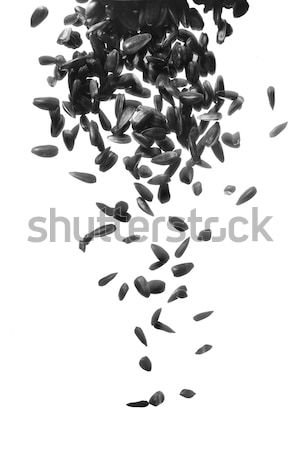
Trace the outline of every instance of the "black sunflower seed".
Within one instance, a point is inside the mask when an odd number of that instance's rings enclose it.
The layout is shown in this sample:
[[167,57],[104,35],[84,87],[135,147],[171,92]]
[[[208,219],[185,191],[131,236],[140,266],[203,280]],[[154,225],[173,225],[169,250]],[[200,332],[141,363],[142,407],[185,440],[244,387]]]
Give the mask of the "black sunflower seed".
[[143,33],[145,34],[138,34],[125,40],[123,44],[123,50],[127,55],[131,55],[135,54],[144,47],[151,41],[152,37],[152,35],[148,33]]
[[57,98],[53,97],[38,97],[33,100],[33,104],[40,109],[50,111],[54,111],[58,109],[59,107],[59,101]]
[[212,348],[212,346],[210,345],[206,345],[208,344],[205,345],[197,350],[196,353],[198,355],[204,354],[205,353],[211,350]]
[[214,154],[219,161],[223,163],[225,160],[223,148],[221,143],[219,142],[221,141],[217,141],[217,142],[213,144],[211,148]]
[[195,182],[192,187],[193,191],[196,196],[199,196],[202,192],[203,188],[202,190],[202,183],[200,182]]
[[112,142],[119,144],[127,144],[131,142],[131,138],[130,136],[126,134],[121,134],[123,135],[114,135],[108,136],[108,139]]
[[207,318],[213,314],[213,311],[207,311],[209,312],[204,312],[196,315],[192,318],[197,322],[203,320]]
[[210,241],[212,236],[212,231],[210,229],[206,229],[204,230],[203,230],[199,233],[198,238],[199,241]]
[[77,172],[69,172],[70,175],[79,180],[89,184],[96,183],[97,179],[96,179],[95,175],[87,173]]
[[111,131],[112,128],[111,123],[107,116],[106,115],[103,111],[103,110],[99,108],[98,115],[100,123],[102,127],[105,131]]
[[229,99],[233,101],[234,100],[236,100],[239,95],[237,92],[228,90],[222,90],[224,91],[220,91],[216,92],[216,96],[219,97]]
[[153,280],[148,283],[149,289],[151,294],[160,294],[164,292],[165,290],[165,282],[164,282],[160,280]]
[[236,187],[232,185],[227,185],[224,190],[225,195],[233,195],[231,194],[235,193],[236,189]]
[[140,327],[136,327],[134,331],[135,334],[140,341],[140,342],[146,346],[147,346],[147,340],[143,331]]
[[223,143],[228,146],[232,148],[239,148],[240,146],[240,133],[238,132],[233,134],[229,133],[224,133],[221,138]]
[[153,185],[159,185],[165,184],[169,182],[170,182],[170,176],[167,174],[162,174],[154,177],[149,180],[148,179],[148,184]]
[[106,285],[114,279],[117,275],[117,273],[113,273],[111,274],[110,274],[106,276],[99,280],[98,284],[101,288],[102,287]]
[[175,332],[175,331],[167,325],[161,322],[157,321],[154,326],[155,328],[155,329],[166,332],[172,334],[176,333]]
[[167,152],[162,154],[154,157],[151,162],[155,164],[162,165],[169,165],[174,163],[179,157],[177,153],[173,151],[169,151]]
[[149,404],[149,402],[147,401],[140,401],[136,402],[131,402],[127,404],[127,406],[135,408],[144,408],[148,406]]
[[139,362],[139,366],[144,370],[150,372],[152,369],[152,364],[150,360],[146,355],[145,357],[141,358]]
[[188,230],[188,226],[183,219],[180,218],[175,216],[170,216],[168,222],[170,225],[178,231],[181,232]]
[[149,404],[156,407],[163,403],[165,399],[163,392],[159,391],[155,393],[150,397]]
[[36,155],[42,157],[48,158],[57,156],[58,152],[58,148],[56,146],[50,145],[45,145],[41,146],[37,146],[32,149],[31,152]]
[[284,122],[286,123],[283,123],[275,127],[270,133],[270,137],[272,138],[277,137],[280,133],[284,131],[288,124],[288,122]]
[[138,169],[138,173],[141,178],[148,178],[152,176],[153,175],[152,171],[149,167],[145,165],[141,165]]
[[162,261],[158,261],[154,263],[149,266],[149,270],[154,271],[162,267],[162,266],[166,263]]
[[150,290],[149,285],[145,278],[143,276],[139,276],[134,280],[134,284],[137,290],[140,294],[146,298],[148,298],[150,295]]
[[245,191],[240,197],[237,202],[236,205],[240,205],[247,202],[253,198],[257,193],[257,191],[256,187],[251,187]]
[[129,244],[131,243],[140,241],[141,237],[142,236],[136,235],[131,235],[131,236],[124,238],[123,241],[124,243]]
[[124,300],[124,299],[127,294],[129,290],[129,287],[127,283],[123,283],[121,287],[120,288],[118,296],[120,301]]
[[39,64],[44,66],[45,65],[52,65],[57,63],[57,61],[55,57],[44,55],[46,56],[43,56],[39,57]]
[[152,244],[151,247],[152,250],[155,255],[158,259],[160,261],[164,263],[166,263],[169,259],[170,258],[168,252],[165,250],[160,246],[156,244]]
[[146,202],[142,197],[138,197],[140,198],[137,198],[137,203],[140,209],[145,213],[151,216],[154,216],[154,214],[149,206]]
[[153,195],[151,191],[145,186],[139,183],[134,183],[134,185],[137,191],[144,200],[150,202],[153,200]]
[[49,13],[48,8],[44,6],[39,6],[41,7],[36,8],[32,14],[31,19],[31,27],[36,27],[42,23],[47,17]]
[[194,264],[192,263],[183,263],[185,264],[181,264],[173,266],[172,269],[173,275],[176,277],[181,277],[187,274],[194,268]]
[[170,196],[170,192],[168,183],[163,183],[165,184],[161,184],[158,191],[158,199],[162,205],[169,202],[171,197]]
[[269,88],[268,86],[267,92],[269,103],[272,109],[274,109],[275,105],[275,88],[271,86]]
[[241,109],[244,102],[244,98],[242,96],[238,96],[237,99],[233,100],[230,106],[229,105],[228,114],[229,116],[233,115],[235,112]]
[[79,125],[77,125],[71,130],[64,130],[63,133],[63,139],[66,146],[69,151],[72,151],[74,147],[75,143],[75,140],[78,134],[79,130]]
[[208,112],[210,113],[206,113],[199,116],[199,120],[206,121],[206,122],[213,121],[217,121],[222,119],[222,114],[218,112]]
[[180,298],[180,299],[187,298],[188,294],[187,293],[187,287],[185,286],[180,286],[174,291],[168,300],[168,303],[174,302],[176,300]]
[[176,251],[175,253],[175,257],[178,258],[180,258],[185,252],[186,251],[190,241],[190,238],[187,238],[187,239],[183,241]]
[[194,391],[188,389],[184,389],[180,392],[180,396],[185,397],[183,398],[187,398],[189,399],[195,396],[196,395]]
[[158,321],[160,317],[162,310],[162,308],[158,309],[157,309],[152,316],[151,321],[151,325],[154,326],[155,326],[155,325]]

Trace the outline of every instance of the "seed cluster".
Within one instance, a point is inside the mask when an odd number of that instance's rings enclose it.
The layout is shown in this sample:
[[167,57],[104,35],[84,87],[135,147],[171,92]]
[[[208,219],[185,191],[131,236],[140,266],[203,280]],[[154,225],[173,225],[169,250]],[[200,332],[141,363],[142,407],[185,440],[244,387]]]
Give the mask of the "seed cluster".
[[[76,0],[81,4],[89,3],[85,7],[77,5],[73,12],[64,18],[65,29],[57,36],[57,44],[75,50],[70,59],[60,55],[54,57],[45,55],[39,58],[40,65],[54,67],[53,74],[46,79],[52,88],[61,80],[67,80],[69,95],[62,103],[55,97],[38,97],[32,103],[38,108],[48,112],[50,119],[50,135],[55,138],[61,135],[68,151],[73,151],[80,128],[88,135],[91,144],[96,150],[95,163],[101,173],[112,169],[118,161],[118,155],[112,149],[113,144],[127,144],[133,141],[138,144],[135,153],[122,159],[125,169],[136,180],[134,187],[138,193],[137,205],[146,215],[155,216],[149,204],[155,199],[151,189],[138,181],[148,178],[148,184],[156,189],[159,202],[163,204],[169,202],[171,180],[178,173],[180,182],[189,185],[193,182],[196,169],[212,167],[202,158],[206,151],[211,151],[220,163],[225,161],[224,145],[237,150],[240,146],[240,133],[221,133],[222,107],[228,102],[227,114],[231,116],[242,108],[245,99],[236,91],[227,90],[222,76],[217,76],[214,87],[206,77],[215,74],[216,68],[215,56],[209,48],[209,36],[203,32],[204,22],[199,10],[189,6],[188,0]],[[234,18],[243,16],[249,9],[247,0],[193,0],[196,5],[203,5],[203,13],[213,12],[213,19],[217,27],[217,43],[221,44],[233,31],[232,27],[223,17],[223,9],[232,9]],[[135,289],[145,298],[165,292],[165,282],[160,280],[147,280],[141,275],[134,280]],[[107,216],[122,222],[130,222],[131,216],[128,212],[129,205],[123,200],[112,207],[102,203],[97,203],[98,209]],[[106,236],[117,231],[114,223],[100,227],[84,236],[79,245],[82,252],[96,238]],[[148,268],[152,271],[158,270],[170,260],[169,254],[160,246],[153,244],[151,249],[157,260]],[[127,403],[131,407],[159,406],[165,399],[163,392],[157,391],[149,400]],[[32,154],[47,158],[57,156],[59,148],[50,144],[33,147]],[[169,333],[175,332],[171,327],[160,320],[162,311],[162,307],[152,315],[151,322],[154,329]],[[48,17],[48,9],[42,5],[34,11],[31,18],[31,27],[39,26]],[[193,270],[194,264],[190,262],[174,265],[171,269],[175,278],[183,277]],[[169,218],[168,225],[182,234],[189,228],[183,219],[174,216]],[[93,173],[69,172],[73,177],[85,183],[94,183],[98,180]],[[168,303],[188,297],[187,286],[181,285],[168,298]],[[238,198],[237,205],[247,202],[257,193],[256,187],[251,187]],[[82,35],[73,28],[85,27],[86,37],[91,46],[90,51],[78,50],[83,44]],[[115,117],[107,117],[103,109],[104,103],[111,100],[115,101]],[[144,106],[143,99],[151,97],[151,91],[144,83],[152,84],[158,91],[153,97],[154,107]],[[191,241],[187,237],[175,251],[175,258],[182,258]],[[147,355],[139,360],[140,367],[149,373],[152,369],[152,363]],[[154,176],[150,167],[140,162],[144,159],[162,168],[162,174]],[[134,331],[136,336],[145,347],[149,344],[141,327],[136,327]],[[113,281],[118,273],[112,273],[101,278],[97,284],[102,287]],[[125,281],[119,289],[118,298],[123,301],[131,288]],[[71,130],[65,129],[65,114],[79,121]],[[211,230],[204,230],[199,233],[198,241],[210,241],[212,236]],[[192,183],[192,191],[197,197],[202,193],[203,187],[200,181]],[[198,313],[193,319],[198,322],[209,317],[214,311]],[[275,90],[271,86],[268,90],[268,96],[271,107],[275,106]],[[184,388],[179,394],[185,398],[192,398],[196,392]],[[141,240],[139,235],[131,235],[122,240],[128,244]],[[287,124],[281,124],[269,134],[274,137],[284,130]],[[208,352],[212,347],[206,343],[195,352],[199,355]],[[233,195],[237,188],[230,185],[225,188],[225,195]],[[185,150],[188,155],[183,166],[182,159]],[[143,84],[137,76],[138,71],[142,74]],[[201,32],[198,39],[192,30]],[[104,140],[102,132],[110,133]]]

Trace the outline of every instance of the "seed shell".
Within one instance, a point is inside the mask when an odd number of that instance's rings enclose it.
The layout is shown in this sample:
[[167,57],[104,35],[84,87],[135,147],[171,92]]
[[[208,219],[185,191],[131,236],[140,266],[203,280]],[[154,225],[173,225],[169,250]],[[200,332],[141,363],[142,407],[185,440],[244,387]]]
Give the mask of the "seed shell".
[[196,315],[192,318],[197,322],[203,320],[207,318],[214,313],[212,312],[214,311],[207,311],[209,312],[204,312]]
[[205,353],[211,350],[212,348],[212,346],[210,345],[204,345],[203,347],[199,348],[196,352],[197,355],[200,355]]
[[175,257],[178,258],[180,258],[184,254],[188,247],[190,240],[190,238],[187,238],[187,239],[183,241],[176,251],[175,253]]
[[146,355],[145,357],[141,358],[139,362],[140,367],[144,370],[148,372],[150,372],[152,369],[152,364],[150,360]]
[[124,299],[127,294],[129,290],[129,287],[127,283],[123,283],[121,287],[120,288],[118,296],[120,301],[124,300]]
[[173,266],[172,269],[173,275],[176,277],[181,277],[187,274],[194,268],[194,264],[192,263],[183,263],[185,264],[181,264]]
[[127,406],[135,408],[144,408],[148,406],[149,404],[149,402],[147,401],[140,401],[136,402],[131,402],[127,404]]
[[159,391],[155,393],[150,397],[149,404],[156,407],[163,403],[165,399],[163,392]]
[[134,331],[134,332],[136,336],[140,341],[143,345],[147,346],[147,340],[143,331],[140,327],[136,327]]
[[48,8],[44,6],[39,6],[41,7],[37,7],[32,14],[30,24],[31,22],[31,27],[36,27],[42,23],[47,17],[49,13]]
[[77,172],[69,172],[70,175],[75,178],[81,181],[89,184],[96,183],[97,179],[96,179],[95,175],[87,173]]
[[106,285],[112,281],[117,275],[117,273],[113,273],[111,274],[110,274],[106,276],[99,280],[98,284],[101,288],[102,287]]
[[272,138],[276,137],[285,130],[288,124],[288,122],[286,122],[276,126],[270,133],[270,137]]
[[237,202],[236,205],[240,205],[247,202],[253,198],[257,193],[257,191],[256,187],[251,187],[245,191],[240,197]]
[[31,151],[32,153],[38,156],[48,158],[57,156],[58,152],[58,148],[56,146],[50,145],[42,145],[44,146],[40,146],[34,147]]
[[183,389],[180,393],[181,396],[185,398],[189,399],[195,396],[196,395],[194,391],[187,389]]

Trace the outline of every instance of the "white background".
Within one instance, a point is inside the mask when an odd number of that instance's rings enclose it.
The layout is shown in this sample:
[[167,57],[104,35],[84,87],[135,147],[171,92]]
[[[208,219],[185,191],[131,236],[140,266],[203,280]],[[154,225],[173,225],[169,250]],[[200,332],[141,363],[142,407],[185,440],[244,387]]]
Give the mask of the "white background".
[[[40,27],[31,30],[28,23],[36,1],[14,2],[2,11],[1,101],[3,114],[1,160],[1,249],[2,267],[0,327],[1,390],[0,395],[0,440],[2,450],[86,450],[128,448],[135,450],[158,448],[219,450],[300,449],[301,440],[297,425],[300,412],[300,288],[299,281],[300,221],[300,126],[299,1],[253,1],[248,16],[232,22],[235,34],[221,47],[216,45],[210,15],[206,16],[206,25],[218,63],[217,73],[223,73],[228,88],[238,90],[246,99],[243,110],[222,122],[223,131],[241,131],[242,143],[240,150],[226,149],[226,161],[224,165],[213,159],[213,170],[196,170],[195,181],[202,181],[205,192],[197,199],[189,187],[173,181],[172,202],[162,207],[156,200],[152,206],[157,215],[187,215],[194,206],[201,217],[220,216],[222,224],[238,213],[250,219],[252,206],[258,206],[261,214],[275,216],[268,228],[275,242],[217,243],[192,243],[182,261],[195,261],[196,269],[184,279],[173,279],[170,269],[174,260],[160,271],[151,274],[147,268],[154,260],[149,244],[93,243],[83,255],[75,242],[64,243],[62,229],[58,230],[57,243],[30,244],[28,222],[32,216],[49,216],[49,208],[55,207],[59,216],[80,217],[83,234],[87,229],[87,217],[97,215],[95,201],[113,204],[119,200],[128,200],[132,215],[139,214],[132,177],[123,170],[122,157],[134,152],[136,146],[114,147],[120,155],[118,166],[106,174],[98,174],[94,165],[95,150],[91,147],[87,135],[81,131],[74,152],[68,152],[59,137],[60,156],[51,160],[37,158],[30,153],[32,146],[55,142],[49,135],[48,114],[32,107],[34,96],[55,95],[67,100],[65,81],[53,91],[45,82],[52,69],[39,66],[37,59],[42,54],[72,54],[69,50],[57,46],[56,39],[63,26],[62,19],[75,6],[71,0],[49,2],[50,16]],[[166,293],[146,300],[136,293],[131,281],[138,275],[167,281]],[[167,400],[161,407],[133,410],[125,406],[126,402],[149,398],[156,390],[163,390]],[[174,336],[151,329],[150,318],[155,309],[163,306],[162,319],[178,332]],[[237,195],[253,184],[258,187],[258,196],[240,208],[235,206]],[[68,171],[87,171],[98,175],[97,185],[85,185],[69,176]],[[189,298],[166,305],[169,294],[181,283],[187,283]],[[271,128],[284,121],[290,121],[287,130],[273,141],[267,137]],[[144,348],[132,333],[135,326],[142,326],[147,336],[150,347]],[[271,83],[276,87],[276,107],[273,113],[269,107],[265,90]],[[98,278],[115,271],[119,272],[118,278],[105,288],[97,287]],[[119,302],[116,294],[123,281],[131,282],[131,289],[125,301]],[[149,374],[139,368],[138,361],[145,354],[153,360],[153,371]],[[193,314],[213,309],[215,314],[200,324],[192,320]],[[178,396],[182,388],[194,389],[197,394],[191,401]],[[199,357],[193,354],[203,344],[213,344],[213,351]],[[227,184],[235,184],[238,190],[234,197],[224,197],[223,190]],[[165,243],[163,233],[161,243],[173,254],[177,245]],[[67,127],[73,126],[72,118],[67,118]],[[105,105],[108,115],[113,107]]]

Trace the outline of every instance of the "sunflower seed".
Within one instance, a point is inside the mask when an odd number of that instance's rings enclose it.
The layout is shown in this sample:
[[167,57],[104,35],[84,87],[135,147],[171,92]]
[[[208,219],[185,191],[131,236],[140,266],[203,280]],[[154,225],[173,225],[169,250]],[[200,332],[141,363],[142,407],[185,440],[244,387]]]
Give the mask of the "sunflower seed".
[[147,340],[143,331],[140,327],[136,327],[134,331],[135,333],[135,334],[140,341],[140,342],[146,346],[147,346]]
[[40,109],[50,111],[54,111],[58,109],[59,107],[59,101],[57,98],[51,97],[38,97],[33,100],[33,104]]
[[198,241],[210,241],[212,236],[212,233],[210,229],[206,229],[202,231],[201,231],[198,236]]
[[272,109],[273,110],[275,106],[275,88],[271,86],[269,88],[268,86],[267,92],[269,103]]
[[57,61],[55,57],[53,57],[45,55],[46,56],[43,56],[39,57],[39,64],[44,66],[56,64]]
[[158,321],[160,317],[162,310],[162,308],[158,309],[157,309],[152,316],[151,321],[151,325],[154,326],[155,326],[155,325]]
[[180,393],[180,394],[182,397],[190,399],[191,398],[195,396],[196,395],[194,391],[187,389],[183,389]]
[[152,176],[152,171],[149,167],[145,165],[141,165],[138,170],[138,173],[141,178],[148,178]]
[[169,182],[170,182],[170,176],[167,174],[162,174],[154,177],[149,180],[148,179],[148,184],[153,185],[159,185],[165,184]]
[[207,318],[214,313],[212,312],[214,311],[209,311],[207,312],[201,313],[194,316],[193,319],[198,322],[199,321],[203,320]]
[[120,301],[124,300],[124,299],[128,292],[129,288],[129,287],[127,283],[123,283],[121,287],[120,286],[119,295],[118,293],[119,299]]
[[288,124],[288,122],[284,122],[286,123],[283,123],[275,127],[270,133],[270,137],[272,138],[277,137],[280,133],[284,131]]
[[164,282],[160,280],[153,280],[148,283],[149,289],[151,294],[160,294],[164,292],[165,290],[165,282]]
[[217,98],[218,97],[229,99],[233,101],[234,100],[236,100],[239,95],[238,93],[234,91],[224,90],[222,91],[218,91],[216,94]]
[[190,240],[190,238],[187,238],[187,239],[183,241],[176,251],[175,253],[175,257],[178,258],[180,258],[185,252],[189,244]]
[[181,264],[173,266],[172,269],[173,275],[176,277],[181,277],[187,274],[194,268],[194,264],[192,263],[183,263],[185,264]]
[[203,114],[200,117],[199,115],[199,120],[206,121],[206,122],[213,121],[221,120],[222,118],[222,114],[217,112],[211,112]]
[[187,298],[188,294],[187,293],[187,287],[185,286],[180,286],[174,291],[168,300],[168,303],[174,302],[176,300],[180,298],[183,299],[183,298]]
[[41,7],[36,8],[32,14],[31,19],[31,27],[36,27],[42,23],[47,17],[49,13],[48,8],[44,6],[39,6]]
[[200,355],[205,353],[211,350],[212,348],[212,346],[210,345],[204,345],[203,347],[199,348],[196,352],[197,355]]
[[151,191],[145,186],[139,183],[134,183],[134,185],[137,191],[144,200],[150,202],[153,200],[153,195]]
[[155,164],[162,165],[169,165],[174,163],[179,157],[177,153],[172,151],[168,151],[168,152],[154,157],[151,162]]
[[229,133],[224,133],[221,138],[222,138],[222,142],[226,145],[232,148],[239,148],[240,146],[240,133],[238,132],[233,134]]
[[247,202],[253,198],[257,193],[257,191],[256,187],[251,187],[245,191],[240,197],[237,202],[236,205],[240,205]]
[[202,183],[200,182],[195,182],[192,187],[193,191],[196,196],[199,196],[202,192],[203,188],[202,190]]
[[176,333],[175,332],[175,331],[167,325],[161,322],[157,321],[154,326],[155,328],[155,329],[166,332],[172,334]]
[[244,102],[244,98],[242,96],[238,96],[237,99],[233,100],[230,106],[229,105],[228,114],[229,116],[233,115],[235,112],[241,109]]
[[163,392],[159,391],[155,393],[150,397],[149,404],[156,407],[163,403],[165,399]]
[[106,285],[114,279],[117,275],[117,273],[113,273],[111,274],[110,274],[106,276],[99,280],[98,284],[101,288],[102,287]]
[[140,209],[145,213],[151,216],[154,216],[154,214],[149,206],[146,202],[142,197],[138,197],[140,198],[137,198],[137,203]]
[[213,147],[211,147],[214,154],[219,161],[223,163],[225,160],[223,149],[222,145],[221,145],[220,141],[217,141],[216,143],[211,146]]
[[150,290],[149,285],[145,278],[143,276],[139,276],[134,280],[134,284],[137,290],[140,294],[146,298],[148,298],[150,295]]
[[188,226],[183,219],[174,216],[170,216],[168,220],[168,223],[179,232],[183,232],[187,230],[188,230]]
[[111,131],[112,128],[110,120],[109,120],[105,114],[102,109],[99,108],[98,115],[100,123],[102,127],[105,131]]
[[58,152],[58,148],[56,146],[50,145],[42,145],[44,146],[40,146],[34,147],[31,151],[32,153],[38,156],[48,158],[57,156]]
[[152,244],[151,247],[152,250],[155,255],[158,259],[160,261],[164,263],[166,263],[169,259],[170,258],[169,255],[166,250],[165,250],[160,246],[156,244]]
[[136,402],[132,402],[127,404],[127,406],[135,408],[144,408],[148,406],[149,404],[149,402],[145,401],[140,401]]
[[70,175],[77,179],[86,183],[93,184],[91,183],[96,183],[97,180],[95,176],[91,174],[87,173],[77,172],[69,172]]
[[152,364],[150,360],[146,355],[145,357],[141,358],[139,362],[139,366],[144,370],[150,372],[152,369]]
[[169,202],[171,197],[170,198],[170,194],[169,185],[166,183],[162,184],[161,184],[158,191],[158,199],[162,205]]
[[124,243],[129,244],[135,242],[137,242],[141,240],[141,236],[137,235],[131,235],[131,236],[124,238],[123,241]]
[[148,33],[143,33],[145,34],[138,34],[132,37],[125,40],[123,44],[123,50],[127,55],[131,55],[135,54],[144,47],[151,41],[152,37],[152,35]]
[[232,185],[227,185],[224,190],[225,195],[233,195],[231,194],[235,193],[236,189],[236,187]]

